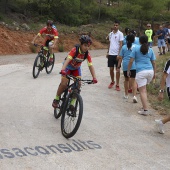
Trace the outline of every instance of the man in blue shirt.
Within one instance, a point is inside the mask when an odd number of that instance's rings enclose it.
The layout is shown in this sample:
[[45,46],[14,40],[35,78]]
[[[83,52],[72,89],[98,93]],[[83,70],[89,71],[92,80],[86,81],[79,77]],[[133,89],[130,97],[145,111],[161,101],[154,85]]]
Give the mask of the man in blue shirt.
[[[165,41],[166,33],[163,29],[163,26],[161,25],[160,24],[159,29],[156,34],[156,35],[158,38],[158,46],[160,54],[161,55],[162,55],[162,51],[163,50],[163,54],[165,54]],[[162,49],[161,51],[161,47]]]

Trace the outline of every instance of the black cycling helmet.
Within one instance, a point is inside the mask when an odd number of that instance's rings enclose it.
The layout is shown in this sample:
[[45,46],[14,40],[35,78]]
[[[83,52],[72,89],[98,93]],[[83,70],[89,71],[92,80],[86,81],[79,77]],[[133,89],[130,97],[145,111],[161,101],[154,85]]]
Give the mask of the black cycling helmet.
[[82,35],[79,40],[80,40],[80,43],[83,44],[85,43],[89,45],[89,47],[92,43],[92,42],[91,38],[87,35]]
[[52,26],[53,25],[53,21],[52,20],[48,20],[47,22],[47,26],[50,26],[48,25]]

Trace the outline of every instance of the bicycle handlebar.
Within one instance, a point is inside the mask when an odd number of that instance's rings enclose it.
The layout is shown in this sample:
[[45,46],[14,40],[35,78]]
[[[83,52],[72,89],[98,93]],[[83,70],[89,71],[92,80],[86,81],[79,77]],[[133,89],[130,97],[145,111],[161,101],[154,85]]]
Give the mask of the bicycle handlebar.
[[[66,78],[73,80],[77,79],[75,80],[80,81],[81,81],[88,84],[93,84],[93,80],[90,80],[82,79],[78,77],[76,77],[72,75],[66,75]],[[60,73],[61,75],[61,72]]]
[[32,44],[37,47],[38,46],[43,47],[43,45],[36,44]]

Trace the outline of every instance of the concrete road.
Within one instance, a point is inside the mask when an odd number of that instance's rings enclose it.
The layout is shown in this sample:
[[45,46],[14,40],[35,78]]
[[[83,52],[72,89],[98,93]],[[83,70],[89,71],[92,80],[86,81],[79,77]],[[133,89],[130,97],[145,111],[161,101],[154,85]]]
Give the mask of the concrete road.
[[[75,136],[68,140],[63,137],[60,130],[60,119],[56,120],[53,115],[53,109],[51,105],[53,99],[60,81],[60,75],[58,74],[61,68],[61,62],[66,55],[65,53],[56,53],[57,59],[53,72],[48,76],[44,69],[36,80],[32,78],[32,65],[34,61],[35,55],[9,56],[0,56],[0,92],[1,96],[0,101],[0,170],[78,170],[151,170],[166,170],[170,169],[170,127],[167,123],[166,127],[166,132],[163,136],[156,131],[154,119],[161,117],[150,107],[151,116],[141,116],[136,113],[141,106],[140,102],[136,104],[132,103],[132,95],[127,102],[123,97],[123,75],[121,75],[121,91],[117,92],[115,88],[109,89],[107,87],[110,82],[109,73],[107,66],[107,61],[105,57],[106,50],[90,51],[95,56],[99,56],[92,59],[95,67],[98,79],[98,84],[92,85],[86,85],[82,87],[81,93],[84,103],[84,113],[82,122],[78,131]],[[84,62],[82,68],[83,78],[91,78],[86,62]],[[138,100],[140,101],[138,94]]]

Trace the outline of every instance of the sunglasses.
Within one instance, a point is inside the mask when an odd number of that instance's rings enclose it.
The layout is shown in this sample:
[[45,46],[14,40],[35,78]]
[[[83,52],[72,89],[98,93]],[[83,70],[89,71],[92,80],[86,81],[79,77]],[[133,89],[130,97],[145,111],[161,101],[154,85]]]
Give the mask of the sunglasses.
[[146,27],[150,27],[152,26],[148,26]]
[[118,25],[113,25],[116,26],[120,26]]

